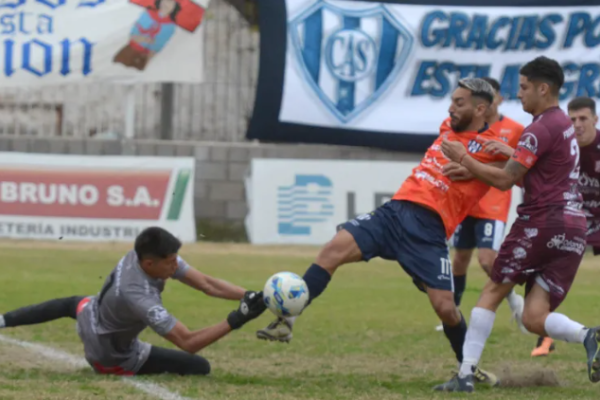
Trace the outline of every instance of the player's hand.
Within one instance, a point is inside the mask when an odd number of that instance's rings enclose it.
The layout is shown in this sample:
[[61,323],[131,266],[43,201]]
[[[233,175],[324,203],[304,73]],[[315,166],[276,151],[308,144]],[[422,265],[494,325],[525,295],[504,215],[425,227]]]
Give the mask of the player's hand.
[[444,139],[441,146],[443,154],[452,161],[459,163],[462,157],[467,154],[467,152],[464,146],[461,142],[455,141],[451,141]]
[[238,329],[248,322],[258,317],[266,310],[266,306],[263,300],[263,293],[262,292],[247,291],[244,296],[240,301],[240,304],[237,310],[232,311],[227,317],[227,321],[232,329]]
[[509,146],[505,143],[495,140],[489,140],[484,143],[484,152],[495,155],[500,154],[510,158],[514,154],[514,149]]
[[443,166],[442,171],[443,175],[449,177],[453,181],[464,181],[473,179],[474,175],[465,167],[455,162],[450,162]]

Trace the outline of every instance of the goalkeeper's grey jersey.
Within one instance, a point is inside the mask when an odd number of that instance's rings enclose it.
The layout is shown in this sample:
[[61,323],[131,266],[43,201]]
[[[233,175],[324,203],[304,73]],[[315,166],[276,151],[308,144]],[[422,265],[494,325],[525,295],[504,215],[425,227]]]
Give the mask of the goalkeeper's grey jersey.
[[[176,319],[163,307],[161,294],[165,286],[165,280],[151,278],[140,268],[136,253],[132,251],[124,256],[106,280],[99,294],[93,297],[77,317],[77,330],[84,344],[85,356],[89,363],[100,372],[107,368],[118,367],[117,373],[137,372],[149,355],[150,345],[139,341],[138,336],[148,325],[159,335],[164,336],[176,325]],[[189,266],[182,258],[178,256],[178,267],[172,278],[181,280]]]

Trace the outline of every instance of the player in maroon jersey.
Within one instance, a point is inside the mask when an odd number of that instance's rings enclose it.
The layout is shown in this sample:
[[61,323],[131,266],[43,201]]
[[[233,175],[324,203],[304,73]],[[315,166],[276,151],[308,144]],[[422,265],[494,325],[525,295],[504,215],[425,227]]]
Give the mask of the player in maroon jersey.
[[[600,255],[600,132],[596,128],[598,117],[596,113],[596,104],[594,100],[588,97],[580,97],[572,100],[568,105],[568,112],[575,129],[575,134],[580,150],[580,165],[579,190],[583,197],[583,209],[587,219],[587,245],[592,246],[594,255]],[[532,352],[531,356],[544,356],[549,354],[554,348],[553,340],[548,337],[539,337],[536,347]]]
[[460,142],[444,140],[442,150],[449,159],[462,165],[478,179],[502,190],[507,190],[520,181],[525,189],[524,201],[518,208],[518,216],[501,248],[493,266],[491,275],[472,314],[463,350],[463,360],[459,372],[449,381],[436,387],[435,390],[469,392],[474,391],[472,366],[477,365],[494,323],[496,310],[508,293],[518,284],[526,284],[526,300],[522,322],[529,332],[565,341],[583,344],[586,351],[589,380],[600,382],[600,327],[588,328],[555,311],[565,298],[575,277],[586,247],[586,219],[582,209],[582,197],[578,190],[580,152],[574,128],[569,117],[558,107],[560,89],[564,83],[564,73],[557,61],[541,56],[521,67],[519,96],[524,110],[533,116],[533,122],[525,130],[515,152],[503,169],[483,164],[472,158]]
[[576,137],[580,148],[580,161],[581,173],[579,179],[579,190],[583,197],[583,209],[587,218],[587,244],[593,247],[594,255],[600,255],[600,132],[596,127],[598,120],[596,113],[596,104],[594,100],[588,97],[580,97],[571,101],[568,106],[569,115],[574,125]]

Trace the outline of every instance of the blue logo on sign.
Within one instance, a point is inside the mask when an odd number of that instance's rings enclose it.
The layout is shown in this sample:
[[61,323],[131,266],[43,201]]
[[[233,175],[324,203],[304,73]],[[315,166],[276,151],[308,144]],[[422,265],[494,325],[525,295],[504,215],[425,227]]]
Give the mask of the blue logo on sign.
[[383,5],[361,10],[343,9],[319,0],[295,18],[289,22],[289,29],[296,57],[306,80],[329,111],[342,123],[347,123],[376,102],[395,80],[411,51],[414,39],[412,35],[396,17]]
[[296,175],[294,184],[291,186],[280,186],[278,189],[278,233],[284,235],[310,235],[312,225],[316,223],[321,223],[333,216],[333,204],[331,203],[332,189],[332,183],[330,179],[322,175]]

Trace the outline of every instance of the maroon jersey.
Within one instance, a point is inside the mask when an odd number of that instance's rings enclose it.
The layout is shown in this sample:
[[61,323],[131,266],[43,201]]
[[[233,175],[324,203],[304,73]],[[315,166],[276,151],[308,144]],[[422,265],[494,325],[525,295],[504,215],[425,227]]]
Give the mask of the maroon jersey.
[[600,246],[600,131],[597,131],[595,140],[590,144],[580,149],[581,159],[581,171],[579,179],[579,190],[583,197],[583,207],[587,220],[588,227],[587,236],[587,243],[595,247]]
[[570,289],[576,275],[586,247],[586,219],[582,209],[582,196],[578,189],[578,181],[580,173],[580,151],[575,135],[575,131],[570,119],[560,108],[554,107],[535,117],[531,125],[526,128],[512,158],[528,168],[523,184],[525,190],[523,203],[517,209],[519,216],[503,244],[492,268],[491,278],[495,283],[513,282],[519,284],[527,283],[526,294],[536,282],[550,293],[550,311],[554,310],[562,303]]
[[578,181],[580,170],[580,154],[574,128],[570,119],[559,107],[554,107],[535,117],[532,123],[524,131],[512,158],[529,169],[524,178],[523,186],[524,190],[524,200],[517,210],[520,220],[528,225],[541,228],[546,227],[554,227],[569,226],[585,228],[585,215],[581,209],[583,200],[578,188]]

